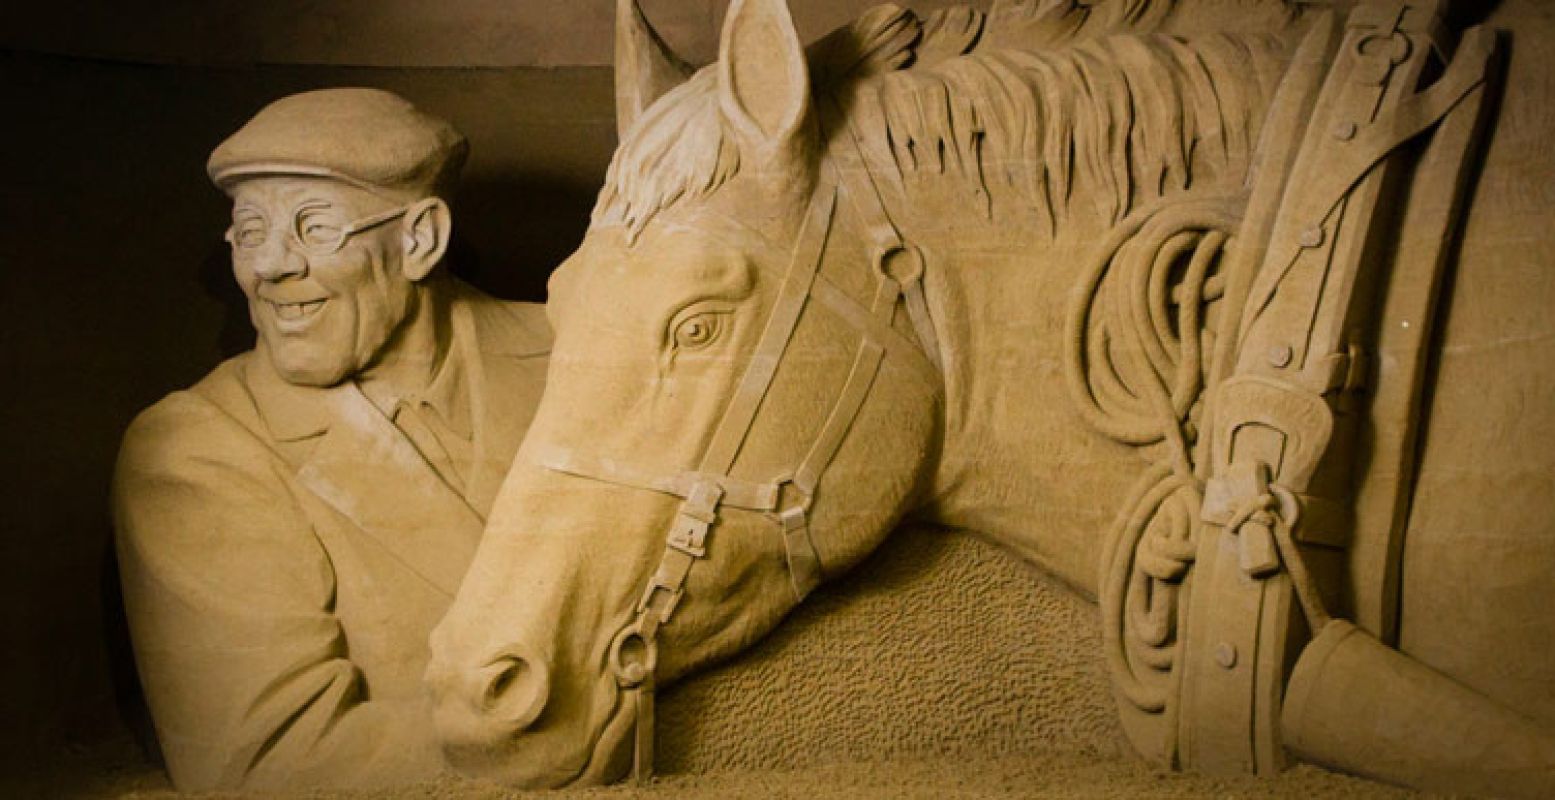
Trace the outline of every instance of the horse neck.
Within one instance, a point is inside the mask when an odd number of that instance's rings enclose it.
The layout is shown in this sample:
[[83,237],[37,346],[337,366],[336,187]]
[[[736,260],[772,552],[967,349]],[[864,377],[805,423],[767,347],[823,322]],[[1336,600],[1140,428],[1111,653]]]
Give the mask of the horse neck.
[[[1062,374],[1066,311],[1084,264],[1115,223],[1080,194],[1053,229],[995,185],[986,197],[954,176],[928,179],[896,196],[892,212],[907,240],[924,250],[926,293],[944,356],[944,425],[942,442],[926,502],[918,514],[938,522],[976,531],[1009,548],[1088,595],[1094,594],[1099,542],[1115,511],[1108,499],[1122,498],[1147,464],[1136,450],[1092,432],[1072,407]],[[1172,202],[1227,193],[1226,180],[1166,200]]]

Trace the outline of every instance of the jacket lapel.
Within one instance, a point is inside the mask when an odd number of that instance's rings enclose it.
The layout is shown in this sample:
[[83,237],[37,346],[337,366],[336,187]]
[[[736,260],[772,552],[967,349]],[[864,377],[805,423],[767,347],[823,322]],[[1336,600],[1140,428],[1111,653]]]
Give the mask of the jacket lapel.
[[441,479],[404,434],[373,405],[353,382],[325,389],[287,385],[263,362],[251,369],[251,389],[273,437],[281,443],[300,443],[319,436],[297,465],[297,480],[393,554],[402,564],[451,597],[457,591],[480,538],[485,522],[464,498]]
[[249,362],[245,381],[279,454],[297,470],[298,481],[393,554],[405,566],[450,596],[456,593],[482,535],[486,516],[542,395],[551,334],[538,307],[504,303],[485,297],[455,281],[451,306],[453,341],[469,371],[474,459],[463,496],[443,481],[410,441],[352,382],[325,389],[290,385],[272,371],[262,343]]
[[544,386],[550,343],[550,332],[536,306],[527,306],[533,312],[519,315],[513,310],[524,306],[486,299],[465,291],[454,307],[456,337],[469,344],[465,363],[471,365],[472,414],[476,452],[475,465],[466,488],[471,505],[488,512],[508,472],[515,453],[537,409]]

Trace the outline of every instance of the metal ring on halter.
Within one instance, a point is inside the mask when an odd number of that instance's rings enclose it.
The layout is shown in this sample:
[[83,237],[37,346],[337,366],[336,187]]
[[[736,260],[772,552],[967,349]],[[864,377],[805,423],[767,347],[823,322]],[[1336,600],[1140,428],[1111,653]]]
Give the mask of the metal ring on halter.
[[[641,633],[642,619],[640,618],[618,631],[610,646],[608,655],[610,668],[621,688],[630,689],[641,685],[656,670],[657,656],[657,644]],[[624,661],[627,643],[634,638],[642,644],[642,660],[629,662]]]
[[[874,270],[880,277],[892,280],[901,285],[906,286],[920,281],[924,274],[925,261],[921,250],[917,245],[903,241],[898,241],[892,244],[879,247],[874,253],[872,265]],[[890,268],[891,264],[900,263],[901,259],[895,257],[900,254],[910,256],[911,268],[900,274],[895,274],[896,270]]]

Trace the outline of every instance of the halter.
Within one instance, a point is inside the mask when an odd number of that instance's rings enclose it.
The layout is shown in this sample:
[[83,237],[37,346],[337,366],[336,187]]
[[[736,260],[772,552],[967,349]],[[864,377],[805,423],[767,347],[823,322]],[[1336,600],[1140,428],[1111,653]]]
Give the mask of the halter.
[[[938,342],[923,291],[923,255],[917,247],[904,240],[890,220],[854,132],[846,125],[842,140],[858,161],[851,170],[826,160],[824,172],[832,173],[812,195],[776,300],[744,373],[696,470],[668,475],[622,461],[559,448],[542,448],[536,459],[542,468],[584,478],[683,498],[668,530],[663,555],[636,604],[632,620],[616,633],[609,650],[609,666],[621,690],[635,696],[636,714],[633,778],[641,784],[652,776],[657,630],[668,622],[681,601],[691,566],[706,555],[705,540],[722,506],[764,513],[780,528],[794,597],[801,602],[822,580],[823,567],[809,532],[809,511],[817,485],[834,458],[868,396],[887,351],[910,352],[938,386],[941,376]],[[862,334],[850,370],[825,422],[796,468],[765,483],[733,478],[731,469],[767,394],[804,309],[810,299],[817,300]],[[867,309],[818,273],[832,227],[839,185],[846,189],[873,245],[872,266],[878,280],[873,300]],[[898,300],[903,300],[918,341],[912,344],[891,326]]]

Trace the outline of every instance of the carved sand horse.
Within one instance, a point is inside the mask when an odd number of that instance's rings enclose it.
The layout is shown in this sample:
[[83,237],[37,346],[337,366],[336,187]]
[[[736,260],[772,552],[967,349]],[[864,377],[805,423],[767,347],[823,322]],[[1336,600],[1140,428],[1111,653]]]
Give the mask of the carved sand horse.
[[[804,51],[781,0],[735,0],[727,16],[717,64],[695,72],[668,53],[630,0],[618,4],[617,91],[622,139],[584,244],[552,278],[549,310],[557,335],[546,396],[491,517],[487,535],[451,611],[435,634],[429,679],[447,752],[459,767],[530,787],[606,781],[651,770],[654,688],[741,650],[768,632],[821,581],[858,563],[909,513],[982,532],[1100,601],[1123,726],[1141,752],[1163,763],[1217,771],[1279,769],[1286,751],[1390,780],[1527,794],[1551,777],[1551,735],[1389,648],[1348,622],[1329,623],[1333,530],[1349,497],[1318,461],[1342,448],[1355,415],[1356,343],[1375,279],[1366,246],[1401,145],[1434,130],[1415,183],[1444,197],[1430,241],[1444,241],[1482,101],[1493,37],[1475,31],[1456,50],[1430,3],[1367,3],[1344,15],[1282,2],[997,2],[987,15],[961,8],[920,18],[884,5]],[[1441,247],[1416,253],[1396,303],[1430,306]],[[1344,719],[1346,702],[1384,692],[1401,700],[1375,730]],[[1406,461],[1408,426],[1383,435],[1371,462]],[[1418,381],[1376,399],[1409,419]],[[1315,630],[1279,713],[1287,659],[1307,638]],[[1434,728],[1409,715],[1434,703],[1452,707]],[[1456,748],[1474,737],[1495,736],[1497,755]],[[1421,349],[1390,341],[1411,376]],[[1392,524],[1397,502],[1358,508]]]

